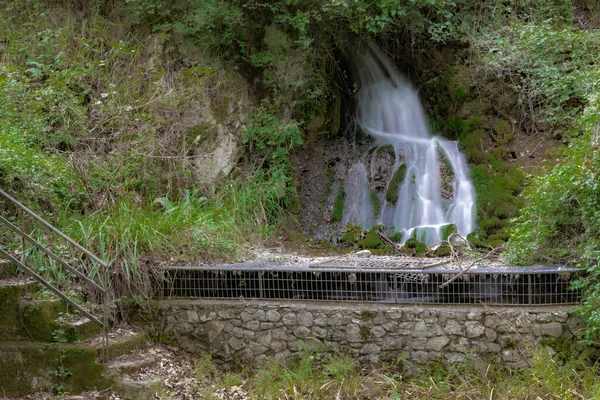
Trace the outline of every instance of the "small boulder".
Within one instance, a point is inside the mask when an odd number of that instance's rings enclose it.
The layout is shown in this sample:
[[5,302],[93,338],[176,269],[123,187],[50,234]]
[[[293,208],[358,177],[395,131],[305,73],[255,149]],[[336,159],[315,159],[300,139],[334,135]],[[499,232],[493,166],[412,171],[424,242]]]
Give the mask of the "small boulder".
[[362,258],[367,258],[371,256],[371,252],[368,250],[361,250],[356,253],[356,256]]

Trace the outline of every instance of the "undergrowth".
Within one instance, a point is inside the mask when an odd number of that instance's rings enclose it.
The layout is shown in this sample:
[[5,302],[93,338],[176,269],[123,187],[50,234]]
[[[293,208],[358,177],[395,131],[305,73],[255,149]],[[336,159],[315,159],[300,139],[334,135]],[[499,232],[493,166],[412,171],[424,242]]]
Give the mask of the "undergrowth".
[[564,358],[551,355],[547,349],[541,348],[533,353],[531,364],[518,370],[503,366],[468,360],[460,363],[450,364],[439,362],[424,366],[408,374],[405,357],[379,366],[361,367],[350,357],[340,353],[325,355],[305,350],[301,352],[297,359],[287,364],[271,363],[257,372],[245,371],[241,374],[216,374],[213,363],[207,368],[205,360],[199,364],[198,371],[211,371],[211,380],[203,373],[202,385],[214,388],[227,387],[230,380],[241,386],[251,398],[270,399],[292,398],[299,399],[460,399],[468,398],[477,399],[565,399],[596,398],[600,393],[600,380],[598,376],[598,366],[583,355]]

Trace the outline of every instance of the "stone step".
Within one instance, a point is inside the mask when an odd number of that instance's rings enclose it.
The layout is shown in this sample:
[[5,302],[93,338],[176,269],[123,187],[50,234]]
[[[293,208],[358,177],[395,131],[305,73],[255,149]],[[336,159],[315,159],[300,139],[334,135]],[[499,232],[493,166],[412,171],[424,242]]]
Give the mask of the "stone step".
[[[157,394],[167,394],[176,398],[198,398],[197,388],[191,388],[189,378],[195,376],[197,372],[197,359],[172,347],[159,344],[153,344],[146,349],[135,351],[123,356],[118,357],[106,364],[107,370],[115,376],[114,390],[120,397],[140,399],[152,399],[157,398]],[[191,392],[186,392],[189,388]]]
[[17,281],[10,283],[0,281],[0,327],[0,341],[7,341],[64,342],[69,343],[83,340],[96,335],[101,331],[100,327],[87,318],[78,316],[68,316],[69,307],[63,300],[55,297],[44,298],[38,297],[37,291],[40,285],[31,283],[27,281]]
[[157,359],[156,355],[146,350],[142,350],[138,351],[135,351],[131,353],[122,355],[114,358],[105,365],[108,370],[120,376],[137,373],[141,370],[154,364]]
[[5,338],[5,340],[21,340],[50,343],[55,341],[55,334],[59,333],[61,325],[57,320],[61,314],[66,313],[67,309],[64,301],[57,298],[49,298],[45,299],[21,299],[15,309],[14,324],[17,329],[14,337]]
[[123,398],[141,400],[149,400],[159,398],[158,393],[164,391],[164,386],[160,380],[143,380],[137,381],[126,377],[116,382],[113,387],[118,394]]
[[102,328],[98,325],[86,317],[73,317],[64,321],[62,325],[65,331],[65,335],[67,342],[76,342],[85,340],[94,337],[101,333]]
[[[112,386],[112,381],[104,375],[104,366],[99,362],[97,349],[81,344],[66,344],[16,341],[18,342],[0,342],[0,392],[3,396],[16,397],[47,390],[58,384],[64,385],[67,392],[78,393],[90,390],[102,390]],[[56,371],[64,370],[70,374],[63,377],[56,377]]]
[[0,280],[0,322],[0,341],[18,340],[23,338],[23,334],[27,334],[23,330],[22,324],[20,320],[20,303],[24,296],[27,296],[33,292],[37,292],[39,285],[32,281],[24,279],[10,279],[8,280]]
[[[108,358],[113,359],[136,350],[145,349],[148,345],[150,340],[148,334],[142,330],[129,328],[113,328],[108,334]],[[91,338],[85,340],[79,343],[87,346],[95,348],[99,357],[104,357],[104,334],[101,333]]]
[[22,297],[27,296],[33,293],[37,293],[40,287],[40,286],[36,281],[23,277],[11,277],[13,278],[0,279],[0,306],[10,303],[17,303]]
[[110,367],[101,364],[103,334],[75,343],[49,343],[18,341],[8,341],[0,342],[0,394],[17,397],[50,389],[58,383],[55,373],[60,367],[71,373],[60,382],[69,393],[79,393],[91,390],[102,390],[112,387],[122,388],[124,392],[130,394],[129,398],[141,399],[150,398],[156,393],[160,383],[129,382],[121,377],[126,373],[135,373],[137,369],[145,368],[154,361],[150,359],[140,359],[130,363],[123,362],[119,365],[117,357],[130,352],[146,348],[149,340],[147,334],[142,330],[120,328],[109,332],[108,354],[117,361]]
[[0,259],[0,280],[6,279],[10,279],[16,277],[18,274],[17,267],[9,261]]

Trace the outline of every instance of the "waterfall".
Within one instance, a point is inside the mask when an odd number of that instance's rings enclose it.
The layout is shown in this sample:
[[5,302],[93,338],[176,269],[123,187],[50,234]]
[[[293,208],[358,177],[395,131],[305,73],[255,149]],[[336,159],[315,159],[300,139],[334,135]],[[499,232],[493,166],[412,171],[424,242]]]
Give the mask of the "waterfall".
[[[442,239],[442,227],[454,224],[459,233],[466,236],[474,230],[474,217],[475,207],[474,192],[465,158],[458,149],[457,143],[431,134],[422,108],[417,93],[376,46],[369,45],[363,61],[358,68],[361,85],[357,99],[356,121],[363,131],[375,139],[375,148],[348,170],[345,186],[345,202],[343,224],[351,223],[367,229],[382,224],[391,232],[403,232],[402,242],[413,236],[431,245]],[[385,187],[374,183],[376,173],[380,177],[384,168],[377,165],[380,154],[388,154],[389,172],[385,178]]]

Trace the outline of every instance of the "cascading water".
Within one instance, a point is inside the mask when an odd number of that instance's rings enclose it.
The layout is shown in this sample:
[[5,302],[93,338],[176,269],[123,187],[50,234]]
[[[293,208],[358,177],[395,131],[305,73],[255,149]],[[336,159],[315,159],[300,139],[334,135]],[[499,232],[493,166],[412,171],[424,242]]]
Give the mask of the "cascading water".
[[[358,94],[356,119],[363,131],[373,136],[376,147],[348,170],[345,188],[345,200],[343,224],[351,223],[367,229],[382,224],[391,232],[403,232],[402,243],[412,236],[430,245],[442,239],[442,229],[453,223],[460,234],[466,235],[474,230],[474,193],[465,159],[458,149],[457,143],[431,135],[416,92],[396,70],[391,62],[374,46],[370,44],[363,62],[359,67],[359,76],[362,84]],[[385,153],[388,148],[389,164],[393,163],[392,173],[387,174],[384,187],[373,187],[373,176],[378,173],[376,158]]]

